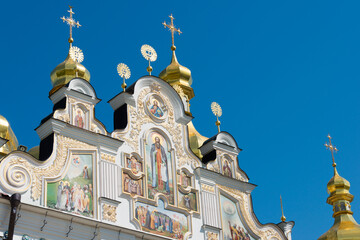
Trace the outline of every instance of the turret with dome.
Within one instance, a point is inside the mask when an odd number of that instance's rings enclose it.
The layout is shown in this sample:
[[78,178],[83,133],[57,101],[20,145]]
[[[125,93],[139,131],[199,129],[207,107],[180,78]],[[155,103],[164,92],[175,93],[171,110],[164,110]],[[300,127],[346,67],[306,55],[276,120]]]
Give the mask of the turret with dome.
[[327,203],[333,206],[333,217],[335,218],[334,225],[325,233],[318,240],[360,240],[360,225],[356,221],[353,216],[353,212],[351,210],[351,203],[354,197],[349,191],[350,187],[350,183],[344,178],[339,175],[336,166],[337,166],[334,159],[334,153],[338,149],[332,145],[330,134],[329,137],[329,143],[324,145],[332,152],[333,167],[334,169],[334,175],[327,184],[327,188],[330,195],[327,199]]

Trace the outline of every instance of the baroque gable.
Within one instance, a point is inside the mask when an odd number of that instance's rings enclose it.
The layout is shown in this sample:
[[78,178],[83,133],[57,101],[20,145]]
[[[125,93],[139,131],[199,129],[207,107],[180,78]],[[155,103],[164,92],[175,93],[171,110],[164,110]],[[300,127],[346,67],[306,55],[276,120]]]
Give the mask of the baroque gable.
[[[72,228],[73,224],[86,221],[87,227],[94,230],[94,237],[102,233],[103,239],[114,239],[114,236],[146,236],[153,239],[231,239],[236,236],[242,236],[246,239],[255,239],[278,240],[287,238],[279,227],[273,224],[261,225],[252,211],[251,193],[255,186],[249,182],[249,178],[239,166],[238,155],[241,151],[235,140],[229,133],[221,132],[204,142],[200,148],[203,157],[199,158],[190,148],[188,124],[193,119],[189,113],[186,96],[159,78],[146,75],[138,80],[124,92],[119,94],[109,101],[114,111],[114,131],[110,134],[101,122],[95,118],[95,106],[100,101],[91,85],[86,80],[75,78],[49,96],[54,105],[53,111],[36,130],[41,140],[39,159],[20,151],[9,154],[0,163],[0,190],[6,194],[20,193],[23,199],[22,203],[27,212],[33,206],[39,208],[38,214],[43,214],[50,219],[59,214],[63,214],[62,224]],[[33,236],[44,236],[43,228],[32,232]],[[49,232],[45,232],[54,239],[62,239]],[[48,231],[56,231],[49,227]]]

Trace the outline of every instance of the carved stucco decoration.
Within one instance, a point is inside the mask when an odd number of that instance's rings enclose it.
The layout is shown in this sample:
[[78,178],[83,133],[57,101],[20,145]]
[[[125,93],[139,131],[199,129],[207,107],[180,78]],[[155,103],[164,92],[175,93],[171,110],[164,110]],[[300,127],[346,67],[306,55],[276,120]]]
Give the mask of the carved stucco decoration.
[[216,187],[205,184],[200,185],[202,186],[202,190],[205,191],[207,191],[213,193],[215,192],[215,188]]
[[263,226],[259,228],[251,215],[252,211],[252,209],[250,209],[250,194],[245,193],[235,189],[220,185],[218,185],[219,188],[238,200],[240,207],[240,211],[242,214],[245,220],[252,232],[253,232],[263,240],[266,240],[274,238],[275,239],[282,239],[282,238],[279,233],[270,227],[266,226]]
[[206,233],[207,239],[208,240],[218,240],[219,238],[218,237],[218,233],[208,232]]
[[[80,101],[74,98],[68,97],[68,101],[70,104],[70,106],[65,108],[66,109],[57,110],[55,111],[54,118],[55,118],[70,124],[71,123],[70,118],[70,113],[69,111],[75,107],[82,105],[84,109],[85,110],[90,113],[90,112],[93,113],[94,105],[86,103],[82,101]],[[105,134],[105,129],[101,126],[99,122],[94,119],[94,117],[90,117],[91,116],[93,116],[93,114],[89,114],[89,126],[89,130],[96,133],[100,133]]]
[[101,159],[112,163],[115,163],[115,156],[109,155],[110,154],[101,153]]
[[113,222],[116,222],[116,218],[117,214],[116,212],[117,208],[118,207],[107,204],[103,204],[102,209],[103,207],[103,219],[106,220]]
[[156,84],[152,84],[150,88],[146,88],[141,91],[137,99],[137,108],[130,105],[128,106],[130,123],[129,130],[124,132],[120,132],[114,135],[118,138],[127,142],[127,144],[131,146],[135,152],[140,152],[139,148],[139,144],[140,134],[142,130],[143,125],[154,122],[145,112],[145,108],[144,99],[146,99],[147,94],[156,92],[164,101],[165,104],[168,108],[168,116],[166,120],[158,125],[163,127],[170,133],[172,140],[174,144],[175,153],[177,161],[176,161],[178,168],[187,164],[191,164],[195,168],[200,166],[200,163],[184,149],[183,142],[183,132],[182,125],[175,122],[174,110],[168,98],[162,95],[159,91],[159,87],[161,87]]
[[217,160],[216,160],[209,162],[206,166],[207,169],[215,172],[220,173],[220,167],[218,163],[217,164]]
[[6,159],[1,163],[5,165],[3,173],[5,181],[2,181],[1,184],[4,188],[12,192],[14,188],[19,193],[26,192],[31,186],[31,198],[34,200],[38,200],[42,193],[42,178],[51,178],[60,175],[62,170],[65,166],[69,151],[68,150],[69,148],[80,149],[84,149],[88,150],[91,149],[95,150],[95,148],[90,145],[84,143],[64,136],[59,135],[56,137],[57,141],[56,156],[55,160],[51,162],[45,161],[46,162],[33,161],[31,162],[27,159],[18,156],[11,158],[7,161]]

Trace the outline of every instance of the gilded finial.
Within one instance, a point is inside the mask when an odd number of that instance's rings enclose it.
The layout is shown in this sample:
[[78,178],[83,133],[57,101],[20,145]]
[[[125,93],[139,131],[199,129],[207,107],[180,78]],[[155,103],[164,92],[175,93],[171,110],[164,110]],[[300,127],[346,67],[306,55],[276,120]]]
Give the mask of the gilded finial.
[[284,222],[286,221],[286,217],[284,215],[283,207],[282,198],[280,194],[281,209],[282,212],[281,221]]
[[120,63],[119,65],[118,63],[117,69],[119,76],[123,78],[123,82],[121,86],[121,88],[122,86],[124,93],[127,86],[127,83],[126,85],[125,79],[129,79],[131,75],[130,69],[129,68],[126,64],[122,63]]
[[149,64],[147,68],[147,70],[149,73],[150,76],[153,69],[150,64],[150,62],[152,62],[156,61],[157,57],[157,54],[154,48],[149,45],[145,44],[146,45],[142,45],[141,50],[141,52],[143,56],[147,61],[148,59]]
[[171,50],[174,51],[176,50],[176,48],[174,44],[174,34],[176,31],[179,35],[183,32],[180,31],[180,28],[175,28],[173,21],[175,19],[172,15],[172,13],[169,17],[171,20],[170,24],[168,24],[164,21],[162,24],[164,25],[164,28],[169,28],[169,31],[171,31],[172,43]]
[[[81,49],[75,46],[71,46],[69,50],[69,54],[71,59],[76,62],[81,63],[84,59],[84,55]],[[78,77],[78,71],[76,68],[75,73],[75,77]]]
[[67,11],[71,14],[70,15],[69,17],[64,17],[64,16],[61,18],[60,19],[64,21],[62,22],[66,22],[69,26],[69,30],[70,32],[68,42],[70,43],[70,47],[71,47],[73,42],[72,33],[72,28],[75,27],[79,28],[81,26],[78,21],[76,23],[75,19],[73,19],[72,15],[75,14],[72,10],[73,7],[71,6],[69,6],[70,10]]
[[220,132],[220,126],[221,122],[219,121],[219,117],[223,116],[222,115],[222,111],[221,107],[218,103],[214,102],[212,102],[211,107],[211,109],[214,115],[215,115],[217,119],[215,123],[218,129],[218,132]]
[[333,146],[331,140],[332,138],[329,133],[328,135],[329,143],[326,143],[323,145],[327,146],[325,147],[331,151],[333,164],[332,165],[334,168],[335,173],[336,171],[336,164],[334,158],[334,151],[335,153],[339,151],[338,150],[334,145]]

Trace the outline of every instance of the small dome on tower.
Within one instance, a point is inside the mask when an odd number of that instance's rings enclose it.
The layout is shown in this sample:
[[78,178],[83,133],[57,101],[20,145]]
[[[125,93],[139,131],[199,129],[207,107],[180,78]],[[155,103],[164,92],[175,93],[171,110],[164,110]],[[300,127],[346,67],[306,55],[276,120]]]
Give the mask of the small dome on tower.
[[[174,86],[174,85],[178,85],[182,88],[183,92],[187,95],[189,100],[193,98],[194,96],[194,92],[192,88],[191,87],[192,82],[191,71],[187,68],[179,64],[179,62],[178,62],[175,54],[175,50],[173,50],[172,53],[172,59],[170,65],[165,68],[159,75],[159,77],[167,82],[171,85]],[[174,46],[171,48],[175,48]]]
[[329,191],[330,194],[332,194],[336,191],[338,190],[347,191],[350,189],[350,185],[349,181],[348,181],[344,178],[340,176],[335,167],[335,173],[333,177],[330,180],[327,185],[327,187]]
[[5,155],[17,149],[18,145],[18,141],[13,131],[12,130],[10,125],[6,118],[1,115],[0,116],[0,138],[2,138],[6,140],[9,140],[2,146],[0,146],[0,158],[4,155]]
[[51,94],[61,87],[66,84],[71,80],[76,77],[82,78],[88,81],[90,81],[90,72],[81,64],[75,61],[68,55],[64,62],[60,63],[51,73],[50,75],[53,88],[50,93]]

